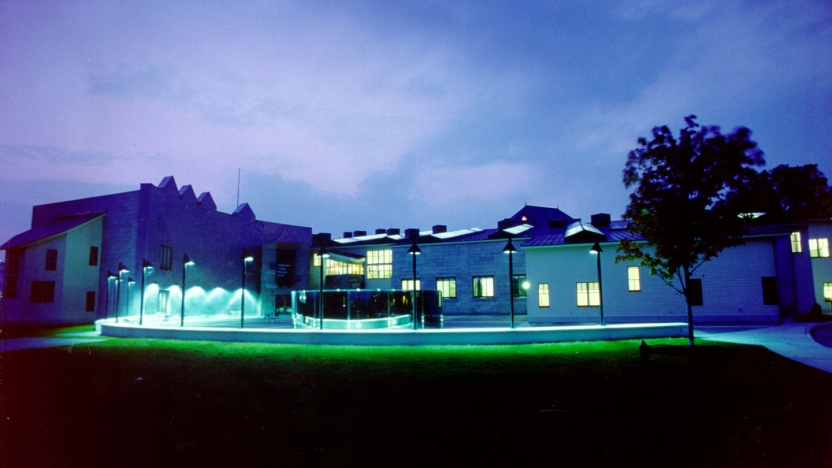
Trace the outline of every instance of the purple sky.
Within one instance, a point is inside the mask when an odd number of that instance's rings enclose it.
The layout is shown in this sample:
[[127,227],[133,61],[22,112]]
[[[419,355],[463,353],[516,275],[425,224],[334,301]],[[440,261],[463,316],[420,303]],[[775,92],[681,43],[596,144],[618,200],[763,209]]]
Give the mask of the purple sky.
[[728,131],[741,124],[750,127],[769,165],[818,163],[823,172],[832,177],[832,9],[828,1],[556,2],[417,1],[334,2],[0,1],[0,243],[28,228],[32,205],[137,189],[141,182],[159,183],[165,175],[175,175],[178,185],[191,184],[197,192],[210,191],[222,212],[234,210],[238,167],[242,168],[241,202],[249,202],[259,219],[310,226],[317,232],[398,227],[491,227],[526,204],[557,206],[576,218],[606,211],[618,219],[628,201],[620,177],[627,152],[657,124],[679,129],[688,113]]

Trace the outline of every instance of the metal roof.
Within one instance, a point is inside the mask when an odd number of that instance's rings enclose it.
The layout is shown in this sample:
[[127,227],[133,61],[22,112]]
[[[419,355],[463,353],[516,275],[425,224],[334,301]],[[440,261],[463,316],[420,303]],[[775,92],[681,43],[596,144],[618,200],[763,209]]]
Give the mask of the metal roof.
[[15,236],[0,247],[0,249],[7,249],[21,247],[64,233],[103,216],[105,213],[97,212],[73,216],[59,217],[39,226],[36,226],[29,230]]

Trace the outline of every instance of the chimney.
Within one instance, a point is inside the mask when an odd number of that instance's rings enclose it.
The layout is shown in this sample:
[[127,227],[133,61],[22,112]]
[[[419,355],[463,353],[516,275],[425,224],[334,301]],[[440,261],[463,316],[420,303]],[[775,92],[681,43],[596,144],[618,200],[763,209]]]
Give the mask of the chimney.
[[400,229],[396,228],[390,228],[388,229],[387,230],[387,235],[390,236],[395,235],[399,235],[400,233]]
[[376,229],[375,232],[375,234],[386,234],[386,230],[384,229]]
[[419,236],[419,232],[420,232],[418,228],[410,228],[405,230],[405,237],[409,239],[416,240]]
[[367,232],[365,231],[361,231],[357,230],[353,232],[354,237],[366,236],[367,234]]
[[343,238],[352,238],[352,232],[346,231],[343,234]]
[[510,219],[507,218],[500,221],[498,221],[498,230],[502,230],[510,228],[514,226],[514,222]]
[[446,225],[434,225],[432,228],[432,233],[434,234],[443,233],[447,232],[447,228]]
[[319,233],[312,236],[312,246],[319,246],[322,244],[329,244],[331,241],[331,233]]
[[591,217],[591,224],[596,227],[608,227],[611,222],[610,214],[601,213],[597,214],[593,214]]

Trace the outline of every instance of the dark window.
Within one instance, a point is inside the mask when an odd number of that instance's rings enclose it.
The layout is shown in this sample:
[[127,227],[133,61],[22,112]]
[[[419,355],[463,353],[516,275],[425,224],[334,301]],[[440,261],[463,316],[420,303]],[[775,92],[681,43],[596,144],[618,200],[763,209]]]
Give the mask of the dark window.
[[98,265],[98,261],[99,249],[97,246],[90,246],[89,255],[89,266],[96,266]]
[[690,305],[695,306],[703,306],[703,300],[702,283],[701,279],[690,279],[688,283],[687,295]]
[[526,275],[513,275],[511,284],[513,297],[527,297],[527,290],[524,285],[526,279]]
[[57,269],[57,263],[58,251],[55,249],[47,249],[46,253],[45,270],[49,271],[53,271]]
[[776,277],[761,277],[762,282],[763,302],[764,305],[777,305],[778,303],[777,284]]
[[7,274],[19,274],[20,256],[20,251],[12,250],[7,250],[7,258],[6,256],[7,264]]
[[162,245],[161,248],[160,259],[160,263],[159,268],[162,270],[171,270],[172,266],[173,249],[170,247]]
[[96,293],[93,291],[87,291],[86,294],[86,306],[85,311],[90,312],[94,312],[95,310],[95,299]]
[[30,298],[30,302],[35,303],[50,303],[54,302],[55,281],[33,281]]
[[9,299],[18,297],[18,277],[8,277],[7,275],[5,286],[4,296]]

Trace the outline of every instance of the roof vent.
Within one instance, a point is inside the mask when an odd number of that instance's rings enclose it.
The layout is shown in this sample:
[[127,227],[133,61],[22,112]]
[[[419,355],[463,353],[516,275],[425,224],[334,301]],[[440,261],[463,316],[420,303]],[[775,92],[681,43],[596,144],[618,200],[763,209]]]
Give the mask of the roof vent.
[[343,238],[351,238],[353,237],[352,232],[346,231],[343,234]]
[[361,231],[357,230],[353,232],[354,237],[364,236],[368,235],[366,231]]
[[386,230],[384,229],[376,229],[375,232],[375,234],[386,234]]
[[400,229],[398,228],[388,228],[386,232],[388,236],[397,235],[401,234],[400,233]]
[[611,219],[610,214],[600,213],[598,214],[593,214],[591,217],[591,224],[597,227],[607,227],[611,224]]
[[498,229],[500,230],[504,230],[510,228],[514,226],[514,222],[510,219],[507,218],[500,221],[498,221]]
[[331,242],[331,233],[319,233],[312,236],[312,242],[313,246],[317,246],[322,244],[327,244]]
[[443,233],[447,232],[447,226],[445,225],[434,225],[432,228],[432,233],[434,234]]
[[558,228],[566,228],[568,225],[569,221],[565,219],[561,219],[563,220],[552,220],[548,221],[549,227],[557,229]]
[[409,239],[417,239],[419,236],[419,232],[420,232],[418,228],[410,228],[405,230],[405,237]]

